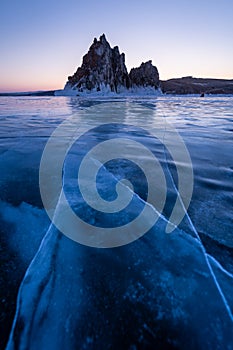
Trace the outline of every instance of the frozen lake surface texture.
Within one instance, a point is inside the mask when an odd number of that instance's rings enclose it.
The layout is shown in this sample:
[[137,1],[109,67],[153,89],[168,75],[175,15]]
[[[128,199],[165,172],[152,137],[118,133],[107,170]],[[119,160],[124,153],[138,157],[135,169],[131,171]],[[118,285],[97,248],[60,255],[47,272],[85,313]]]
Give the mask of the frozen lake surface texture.
[[[233,176],[233,97],[158,96],[153,98],[103,99],[82,99],[75,97],[0,97],[0,224],[0,348],[32,350],[53,349],[233,349]],[[93,152],[83,170],[85,175],[82,184],[78,179],[83,160],[92,149],[100,150],[100,159]],[[52,145],[47,158],[41,156],[49,139]],[[85,193],[91,196],[93,188],[101,201],[85,197]],[[114,207],[114,202],[125,206],[106,211],[104,205]],[[79,221],[70,221],[66,203],[73,214]],[[180,141],[185,149],[187,158],[180,156]],[[141,215],[145,208],[149,209],[149,214]],[[83,226],[82,221],[91,227],[90,231]],[[154,164],[150,154],[157,160]],[[106,149],[97,148],[104,144]],[[126,226],[134,221],[134,226]]]

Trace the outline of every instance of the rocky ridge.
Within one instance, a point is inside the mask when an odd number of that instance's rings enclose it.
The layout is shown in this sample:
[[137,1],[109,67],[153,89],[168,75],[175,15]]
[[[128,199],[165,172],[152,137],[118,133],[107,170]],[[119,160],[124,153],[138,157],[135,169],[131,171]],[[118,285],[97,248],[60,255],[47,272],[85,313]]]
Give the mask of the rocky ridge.
[[73,75],[68,77],[68,81],[65,86],[64,91],[70,92],[71,91],[76,94],[91,92],[109,92],[118,93],[128,91],[137,88],[150,88],[150,91],[156,92],[159,87],[159,74],[157,68],[152,65],[152,61],[142,63],[140,67],[131,69],[129,75],[125,63],[125,54],[119,52],[118,46],[111,48],[104,34],[98,40],[95,38],[93,43],[90,47],[88,53],[83,58],[82,64]]
[[178,94],[182,95],[189,94],[210,94],[214,95],[219,94],[233,94],[233,80],[221,79],[196,78],[191,76],[186,76],[188,77],[170,79],[165,81],[160,81],[160,86],[163,93],[170,94]]

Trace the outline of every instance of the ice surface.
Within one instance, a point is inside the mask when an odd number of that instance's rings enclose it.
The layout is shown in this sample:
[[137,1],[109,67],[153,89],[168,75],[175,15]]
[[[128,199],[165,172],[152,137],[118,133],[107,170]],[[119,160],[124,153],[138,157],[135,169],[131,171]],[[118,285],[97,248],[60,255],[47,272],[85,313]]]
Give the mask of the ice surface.
[[[203,344],[208,348],[217,348],[224,344],[224,348],[231,348],[232,340],[232,321],[229,302],[232,306],[232,277],[214,265],[218,271],[215,275],[208,264],[200,242],[186,233],[177,229],[172,235],[165,234],[165,222],[161,219],[151,231],[141,239],[130,245],[115,249],[104,250],[85,247],[72,242],[51,226],[43,242],[26,275],[19,294],[18,307],[15,323],[8,349],[20,348],[39,349],[47,347],[51,349],[66,348],[72,349],[81,348],[117,348],[121,345],[127,346],[156,343],[160,347],[170,343],[184,349],[188,347],[202,348]],[[162,337],[166,333],[166,340]],[[221,283],[217,281],[216,274]]]
[[90,98],[112,97],[119,98],[125,98],[129,97],[138,98],[145,96],[150,96],[154,97],[163,95],[161,89],[156,89],[153,87],[135,87],[128,89],[127,89],[123,87],[119,88],[119,89],[118,93],[114,92],[111,91],[110,86],[105,86],[103,83],[99,91],[95,90],[86,90],[82,92],[80,92],[74,87],[66,88],[62,90],[59,90],[55,91],[55,96],[78,96]]
[[[8,203],[0,201],[1,225],[7,223],[8,230],[8,235],[7,240],[9,243],[9,245],[14,252],[20,255],[21,260],[25,261],[26,264],[29,264],[32,258],[35,254],[39,246],[42,239],[47,231],[46,222],[48,227],[48,220],[45,211],[26,203],[22,202],[19,206],[15,207]],[[30,237],[31,235],[31,239],[27,239]]]
[[[136,115],[143,105],[152,110],[141,122],[153,126],[153,118],[161,118],[161,127],[164,133],[164,116],[175,125],[184,138],[192,156],[195,176],[194,191],[194,201],[191,205],[190,216],[186,216],[179,228],[171,234],[165,234],[165,229],[171,210],[169,203],[174,203],[177,184],[176,173],[171,160],[162,147],[152,138],[141,135],[132,129],[114,132],[125,136],[128,132],[133,136],[144,141],[161,161],[168,183],[169,201],[162,216],[153,228],[139,240],[129,245],[118,248],[104,250],[82,246],[68,239],[51,225],[40,247],[27,272],[19,291],[16,316],[7,349],[72,349],[145,348],[155,344],[157,348],[202,349],[232,349],[233,340],[232,310],[233,306],[232,289],[232,274],[221,266],[218,261],[207,253],[199,238],[198,232],[203,231],[230,247],[232,240],[231,214],[225,210],[229,207],[232,190],[232,170],[230,166],[232,139],[232,100],[210,99],[171,98],[158,100],[137,101],[137,106],[127,103],[127,112],[122,116],[122,105],[114,101],[112,111],[106,104],[106,109],[121,123],[137,125]],[[86,142],[89,148],[104,137],[100,132],[94,132],[69,154],[64,168],[68,193],[72,193],[75,183],[75,157],[85,154]],[[102,170],[99,191],[104,195],[108,183],[114,184],[118,171],[139,174],[138,170],[120,160],[116,165],[112,164]],[[94,106],[89,108],[94,102],[71,100],[66,99],[68,105],[72,107],[80,127],[86,123],[91,126],[97,110]],[[142,177],[136,176],[135,189],[137,194],[134,205],[120,220],[130,217],[145,204],[143,195],[144,183]],[[22,208],[29,218],[41,213],[40,209],[36,209],[28,204],[21,204],[14,214],[19,233],[23,231],[18,214]],[[209,205],[216,197],[215,208],[220,213],[219,222],[204,224],[213,209]],[[12,141],[7,144],[5,140],[4,164],[9,168],[19,157],[18,153],[11,153],[11,162],[6,152]],[[20,147],[24,155],[30,144],[32,150],[38,147],[30,141],[26,147],[25,139],[17,139],[16,150]],[[5,216],[5,220],[11,220],[11,214],[15,209],[4,205],[1,209]],[[55,117],[48,129],[40,128],[43,133],[49,130],[48,135],[62,118],[56,122]],[[69,198],[76,210],[77,200],[75,195]],[[103,134],[113,138],[113,131],[105,130]],[[99,218],[95,212],[92,218],[98,222]],[[228,236],[221,234],[222,230],[230,232]],[[87,219],[90,213],[85,210],[83,214]],[[1,180],[5,183],[8,179],[4,176]],[[30,134],[33,130],[25,128]],[[99,115],[100,120],[104,120],[103,116]],[[224,104],[224,110],[220,108]]]

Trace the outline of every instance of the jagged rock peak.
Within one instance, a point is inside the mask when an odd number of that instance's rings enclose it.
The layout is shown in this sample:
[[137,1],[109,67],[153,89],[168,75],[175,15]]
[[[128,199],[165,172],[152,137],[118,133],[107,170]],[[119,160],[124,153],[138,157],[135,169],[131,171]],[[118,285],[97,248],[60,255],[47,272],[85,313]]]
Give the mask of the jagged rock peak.
[[101,43],[108,43],[106,39],[106,37],[104,33],[100,36],[100,38],[99,39]]
[[69,77],[65,89],[70,88],[76,89],[80,92],[87,90],[99,91],[102,90],[117,92],[121,90],[121,88],[129,88],[129,78],[126,66],[125,65],[125,58],[124,54],[120,54],[118,46],[111,48],[104,34],[98,40],[95,38],[87,54],[83,58],[82,66],[78,68],[74,75]]
[[150,60],[146,62],[141,64],[140,67],[136,68],[132,68],[129,74],[130,81],[133,86],[153,87],[158,88],[159,86],[159,75],[158,71],[156,67],[152,65],[152,61]]

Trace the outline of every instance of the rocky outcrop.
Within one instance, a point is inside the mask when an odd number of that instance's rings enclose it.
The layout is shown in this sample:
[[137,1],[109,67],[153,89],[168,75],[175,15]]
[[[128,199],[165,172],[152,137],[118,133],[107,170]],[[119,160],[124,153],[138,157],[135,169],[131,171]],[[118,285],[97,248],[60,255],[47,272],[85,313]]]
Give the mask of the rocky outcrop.
[[100,37],[99,41],[95,38],[87,54],[83,57],[83,61],[81,67],[79,67],[74,75],[69,77],[65,89],[70,88],[75,88],[77,91],[82,92],[86,90],[93,91],[108,90],[114,92],[119,92],[123,88],[129,88],[130,84],[127,69],[125,65],[125,57],[124,53],[120,54],[118,46],[111,48],[104,34]]
[[129,75],[125,64],[125,57],[124,53],[120,53],[117,45],[112,49],[104,34],[98,40],[95,38],[87,53],[83,58],[82,64],[73,75],[69,77],[64,89],[55,91],[55,95],[80,95],[88,93],[96,93],[101,92],[105,94],[110,92],[117,93],[148,94],[154,94],[161,91],[167,94],[199,94],[203,96],[206,94],[233,94],[233,80],[219,79],[206,79],[194,78],[191,76],[163,81],[159,81],[159,74],[157,68],[153,66],[151,60],[141,64],[140,67],[132,68]]
[[159,86],[159,75],[158,71],[156,67],[152,65],[152,61],[151,60],[145,63],[142,63],[140,67],[131,69],[130,73],[129,74],[130,81],[132,86],[143,87],[153,87],[157,89]]
[[219,79],[211,79],[195,78],[188,76],[189,77],[178,78],[160,82],[160,86],[163,93],[172,94],[233,94],[233,80]]
[[153,66],[151,61],[144,63],[143,62],[139,68],[133,68],[129,75],[125,63],[125,57],[124,53],[120,53],[118,46],[111,48],[104,34],[97,41],[96,37],[87,54],[83,58],[82,64],[72,76],[68,77],[68,81],[66,84],[64,91],[71,91],[76,94],[80,94],[83,92],[96,92],[100,91],[105,92],[113,92],[118,93],[124,91],[130,91],[131,88],[146,88],[150,87],[157,89],[159,85],[159,76],[157,68]]

